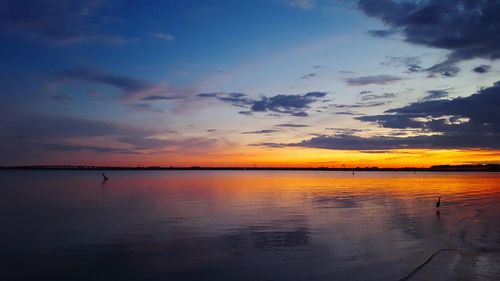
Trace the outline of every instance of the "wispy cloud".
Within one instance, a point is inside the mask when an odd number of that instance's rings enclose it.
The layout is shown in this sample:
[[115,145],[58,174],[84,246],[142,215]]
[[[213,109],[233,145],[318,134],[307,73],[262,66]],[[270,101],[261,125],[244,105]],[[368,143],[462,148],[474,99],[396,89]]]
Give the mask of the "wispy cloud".
[[125,100],[138,100],[149,101],[175,99],[187,99],[194,93],[194,89],[173,87],[167,84],[156,83],[142,79],[109,73],[93,69],[85,68],[78,68],[74,69],[64,70],[56,74],[54,82],[59,83],[84,82],[93,84],[97,84],[109,86],[119,89],[121,92],[121,97]]
[[299,128],[310,127],[309,125],[301,124],[287,123],[283,123],[285,124],[279,124],[275,125],[276,127],[293,128]]
[[367,76],[348,78],[346,81],[349,86],[363,86],[373,84],[380,85],[384,85],[396,82],[403,80],[403,78],[397,76],[391,75],[375,75],[371,76]]
[[306,74],[302,76],[301,75],[301,79],[306,79],[311,78],[316,76],[316,74],[314,73],[308,73],[310,74]]
[[361,100],[364,101],[369,101],[381,99],[395,98],[398,95],[394,93],[385,93],[383,94],[378,95],[374,94],[367,94],[361,95]]
[[316,5],[316,1],[314,0],[282,0],[288,5],[297,8],[305,10],[309,10],[314,8]]
[[250,131],[246,131],[242,133],[244,134],[269,134],[277,132],[279,132],[279,130],[269,129],[263,129],[265,130]]
[[171,41],[175,40],[175,37],[170,34],[166,33],[158,32],[152,32],[148,34],[154,38],[167,41]]
[[420,100],[421,101],[428,101],[441,99],[447,97],[449,93],[448,92],[447,90],[431,90],[427,91],[427,95]]

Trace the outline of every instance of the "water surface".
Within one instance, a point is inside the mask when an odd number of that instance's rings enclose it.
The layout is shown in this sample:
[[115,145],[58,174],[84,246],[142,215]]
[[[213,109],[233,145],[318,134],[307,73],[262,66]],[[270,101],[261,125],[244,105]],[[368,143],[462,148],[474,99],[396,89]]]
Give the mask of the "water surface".
[[[1,280],[400,280],[433,253],[442,248],[456,248],[456,254],[439,254],[440,263],[452,267],[467,264],[472,266],[465,273],[478,280],[495,280],[500,277],[497,260],[500,249],[500,173],[358,172],[353,176],[350,172],[276,171],[108,171],[109,181],[102,183],[100,171],[0,171],[0,210]],[[443,201],[438,213],[434,205],[438,195]]]

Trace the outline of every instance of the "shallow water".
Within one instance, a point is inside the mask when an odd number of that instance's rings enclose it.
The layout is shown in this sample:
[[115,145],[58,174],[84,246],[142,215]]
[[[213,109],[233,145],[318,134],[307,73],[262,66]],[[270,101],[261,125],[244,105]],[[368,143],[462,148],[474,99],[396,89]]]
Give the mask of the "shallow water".
[[[461,173],[357,172],[355,176],[348,172],[276,171],[108,171],[109,181],[102,183],[99,171],[0,171],[0,221],[2,228],[0,235],[1,249],[0,280],[397,280],[407,275],[432,253],[443,248],[452,247],[474,252],[498,253],[500,247],[500,224],[497,217],[500,212],[500,173]],[[475,259],[477,275],[498,277],[486,254]],[[437,196],[443,197],[439,213],[434,206]]]

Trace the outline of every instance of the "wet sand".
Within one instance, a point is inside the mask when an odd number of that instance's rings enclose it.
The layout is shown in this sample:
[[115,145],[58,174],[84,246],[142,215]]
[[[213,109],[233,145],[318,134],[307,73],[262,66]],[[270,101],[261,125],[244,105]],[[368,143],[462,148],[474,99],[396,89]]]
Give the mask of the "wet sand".
[[[443,221],[443,225],[449,236],[449,241],[444,247],[433,252],[405,276],[399,280],[408,280],[492,280],[500,280],[500,215],[498,211],[500,208],[500,203],[494,198],[488,202],[472,203],[473,204],[462,206],[457,206],[441,207],[439,211],[439,219]],[[455,214],[459,212],[463,213],[463,217]],[[449,211],[454,215],[446,215]]]

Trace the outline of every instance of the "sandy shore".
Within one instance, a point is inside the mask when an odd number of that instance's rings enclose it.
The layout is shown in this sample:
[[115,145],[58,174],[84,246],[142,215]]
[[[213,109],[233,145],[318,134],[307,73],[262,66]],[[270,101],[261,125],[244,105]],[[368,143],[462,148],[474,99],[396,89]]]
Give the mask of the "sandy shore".
[[[422,259],[421,263],[416,265],[414,269],[399,280],[495,280],[500,280],[500,202],[486,202],[488,203],[475,204],[457,207],[453,206],[442,208],[440,218],[443,222],[444,228],[448,231],[449,237],[448,245],[443,245],[443,248],[437,250],[429,253],[427,257]],[[445,215],[447,211],[452,211],[456,214],[463,214],[463,216],[450,215],[450,216]]]

